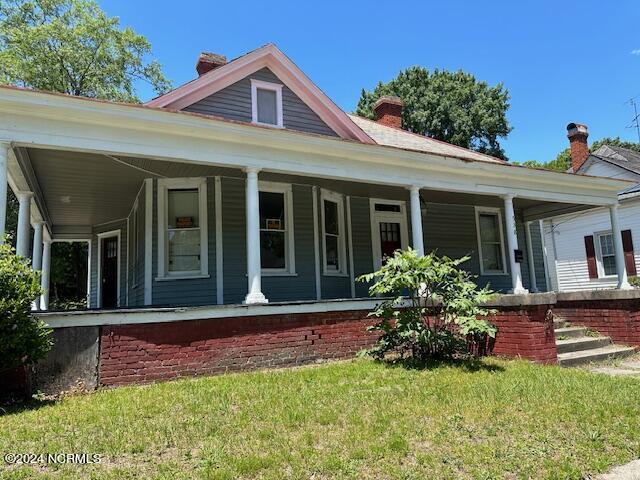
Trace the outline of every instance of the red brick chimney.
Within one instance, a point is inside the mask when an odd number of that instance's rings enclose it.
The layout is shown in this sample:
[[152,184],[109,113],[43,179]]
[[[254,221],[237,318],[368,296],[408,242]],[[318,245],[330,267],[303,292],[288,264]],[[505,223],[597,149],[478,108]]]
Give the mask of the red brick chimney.
[[399,97],[393,96],[383,96],[378,99],[374,105],[375,118],[377,122],[387,126],[398,128],[402,128],[402,118],[403,102]]
[[576,173],[587,159],[589,155],[588,136],[588,130],[586,125],[574,123],[567,124],[567,136],[570,142],[571,156],[571,163],[573,172]]
[[221,66],[225,65],[227,62],[226,56],[209,52],[202,52],[199,57],[196,65],[196,69],[199,76],[200,76],[212,70]]

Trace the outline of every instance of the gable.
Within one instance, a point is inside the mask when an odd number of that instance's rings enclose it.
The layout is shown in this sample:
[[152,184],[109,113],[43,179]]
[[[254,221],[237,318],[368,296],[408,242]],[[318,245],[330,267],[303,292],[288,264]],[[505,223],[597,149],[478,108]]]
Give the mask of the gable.
[[634,173],[626,169],[596,157],[592,155],[579,170],[579,173],[588,175],[605,177],[624,180],[640,181],[640,175]]
[[283,85],[282,93],[283,121],[285,128],[311,133],[333,136],[339,135],[332,129],[305,103],[268,68],[264,67],[240,80],[182,109],[184,111],[208,115],[213,115],[238,121],[251,122],[252,116],[251,81],[253,79]]
[[286,56],[274,44],[268,44],[260,48],[241,56],[226,64],[203,74],[198,78],[144,104],[151,107],[182,110],[234,84],[266,67],[275,75],[334,132],[343,139],[349,139],[368,144],[376,143],[359,127]]

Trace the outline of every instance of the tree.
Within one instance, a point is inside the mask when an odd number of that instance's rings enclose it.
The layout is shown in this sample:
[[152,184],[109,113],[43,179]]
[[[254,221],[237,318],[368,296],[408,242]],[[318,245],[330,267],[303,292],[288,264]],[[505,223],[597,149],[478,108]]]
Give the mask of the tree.
[[150,60],[151,48],[147,39],[128,28],[120,29],[118,17],[108,17],[93,0],[3,0],[0,4],[0,82],[75,95],[131,102],[139,102],[134,89],[136,81],[147,81],[159,93],[166,91],[170,85],[157,61]]
[[425,68],[416,66],[401,71],[396,78],[387,83],[379,82],[372,92],[363,89],[355,113],[368,118],[374,118],[373,105],[380,96],[391,95],[400,97],[404,103],[402,120],[403,128],[413,132],[501,158],[506,158],[498,139],[507,136],[511,129],[506,118],[506,112],[509,107],[509,93],[501,84],[491,87],[485,82],[477,81],[473,75],[461,71],[453,72],[437,70],[431,72]]
[[[159,94],[170,88],[170,83],[163,74],[159,63],[151,58],[151,48],[147,39],[128,28],[120,29],[119,18],[106,16],[94,0],[0,0],[0,83],[5,83],[69,94],[118,101],[139,102],[135,89],[137,82],[147,82]],[[59,305],[67,301],[82,301],[86,290],[85,283],[77,281],[78,272],[85,271],[86,245],[65,243],[56,245],[55,259],[52,263],[52,304]],[[7,232],[15,238],[15,228],[17,217],[17,202],[9,191]],[[75,294],[62,287],[74,284],[80,285]],[[70,297],[57,299],[57,293]]]
[[[536,168],[541,168],[558,171],[567,171],[571,166],[571,151],[569,147],[558,154],[556,158],[548,162],[540,162],[533,160],[526,161],[521,163],[517,162],[512,162],[516,165],[519,165]],[[605,137],[592,143],[590,147],[590,152],[594,152],[602,146],[606,145],[615,146],[635,151],[640,153],[640,143],[624,141],[617,137],[613,138],[609,137]]]
[[358,281],[375,282],[368,291],[372,297],[392,297],[379,304],[371,315],[380,320],[368,330],[382,332],[375,346],[366,352],[381,361],[391,352],[403,360],[422,361],[431,358],[449,357],[456,353],[469,352],[482,353],[490,338],[495,338],[497,328],[484,319],[494,312],[482,306],[494,294],[487,287],[479,289],[468,272],[459,267],[470,258],[451,259],[447,257],[439,257],[433,252],[423,256],[418,255],[415,250],[396,251],[378,271],[359,277]]

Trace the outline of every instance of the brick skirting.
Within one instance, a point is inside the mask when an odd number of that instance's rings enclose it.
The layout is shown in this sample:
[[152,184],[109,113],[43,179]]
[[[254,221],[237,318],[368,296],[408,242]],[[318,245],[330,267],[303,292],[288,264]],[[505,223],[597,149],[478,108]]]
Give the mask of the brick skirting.
[[[368,311],[344,311],[327,313],[271,315],[128,325],[105,326],[101,328],[99,367],[99,384],[108,386],[155,381],[178,377],[259,368],[300,365],[323,359],[336,359],[353,357],[359,351],[372,345],[378,336],[378,332],[367,332],[366,328],[375,321],[367,317]],[[543,363],[556,363],[557,357],[552,321],[545,304],[523,307],[506,307],[491,319],[500,329],[492,348],[494,354],[524,358]]]
[[503,308],[490,320],[499,328],[492,354],[513,357],[520,357],[541,363],[553,364],[557,363],[557,353],[553,323],[553,318],[551,314],[550,305],[532,305],[525,308],[516,307],[510,308]]
[[368,311],[349,311],[324,313],[273,315],[196,320],[161,323],[104,326],[101,330],[99,365],[99,382],[103,385],[118,385],[168,379],[177,377],[267,367],[290,366],[313,362],[320,359],[336,359],[352,357],[359,351],[373,344],[378,335],[365,330],[373,321],[367,317]]
[[640,346],[640,299],[595,300],[565,301],[559,298],[554,309],[554,315],[574,324],[592,329],[603,335],[609,336],[614,342],[634,346]]

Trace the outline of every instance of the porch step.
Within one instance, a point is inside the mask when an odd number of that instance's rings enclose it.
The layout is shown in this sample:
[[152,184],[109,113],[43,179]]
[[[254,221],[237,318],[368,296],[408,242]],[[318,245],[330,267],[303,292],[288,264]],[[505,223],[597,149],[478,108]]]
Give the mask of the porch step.
[[571,326],[569,322],[561,318],[557,317],[553,319],[554,329],[557,330],[563,328],[567,328]]
[[560,337],[571,338],[582,337],[586,336],[587,328],[577,326],[573,327],[569,326],[570,327],[565,327],[555,328],[556,338]]
[[634,347],[617,346],[610,344],[603,347],[586,350],[575,351],[558,354],[558,363],[562,366],[576,366],[605,360],[609,360],[618,358],[622,358],[633,355],[636,352]]
[[612,343],[610,337],[592,337],[582,336],[580,337],[571,338],[564,340],[557,340],[556,343],[558,354],[565,353],[596,349],[604,347]]

